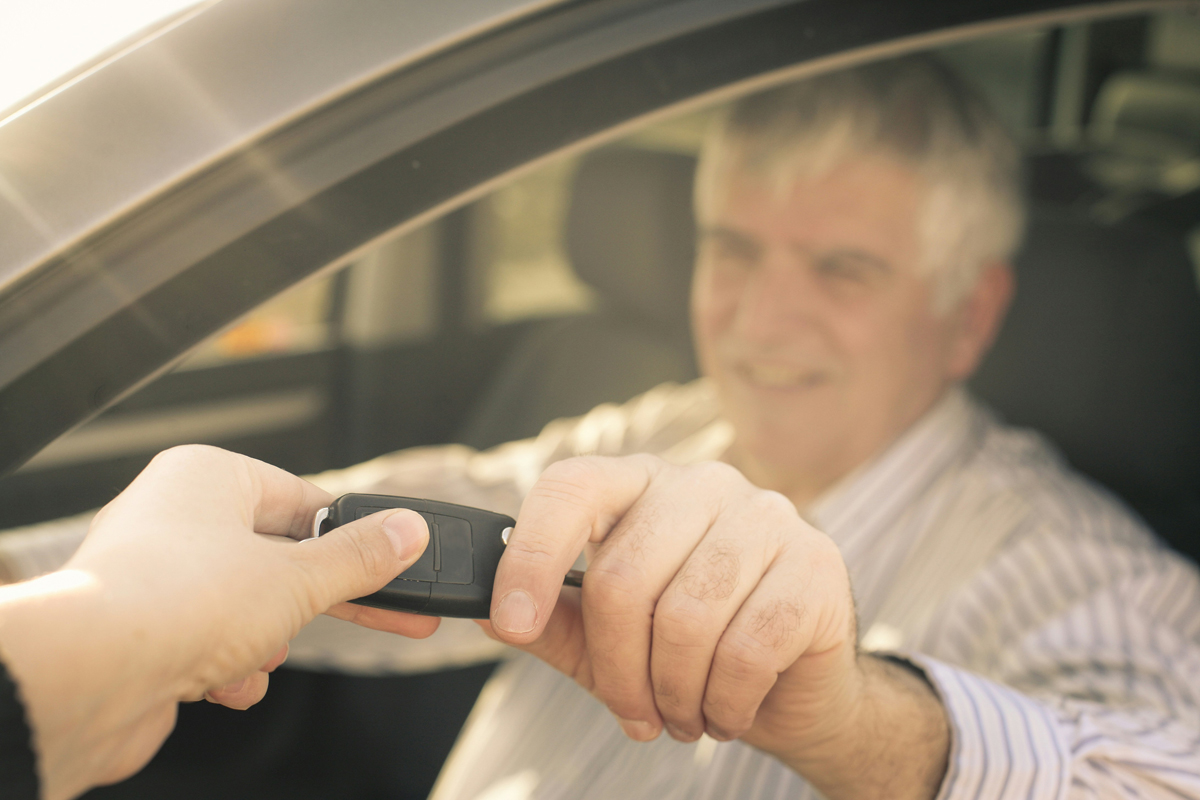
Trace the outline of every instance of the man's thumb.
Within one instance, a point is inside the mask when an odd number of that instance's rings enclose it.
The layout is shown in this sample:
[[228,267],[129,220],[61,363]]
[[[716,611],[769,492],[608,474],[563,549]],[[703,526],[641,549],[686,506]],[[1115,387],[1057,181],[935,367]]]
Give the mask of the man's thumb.
[[414,563],[424,551],[429,539],[428,526],[420,514],[406,508],[379,512],[344,525],[293,550],[308,566],[304,573],[309,574],[311,595],[318,606],[316,612],[321,613],[337,603],[364,596],[378,590]]

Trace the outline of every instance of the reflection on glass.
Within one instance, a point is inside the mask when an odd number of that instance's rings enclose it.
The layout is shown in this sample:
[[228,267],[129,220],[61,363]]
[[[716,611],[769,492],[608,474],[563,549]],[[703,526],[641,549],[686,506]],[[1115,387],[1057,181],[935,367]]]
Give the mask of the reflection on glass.
[[325,276],[299,285],[257,308],[232,327],[216,335],[197,347],[180,366],[181,369],[193,369],[266,355],[312,351],[329,345],[331,341],[329,320],[334,276]]
[[11,0],[0,4],[0,114],[33,95],[41,88],[54,83],[99,59],[139,32],[144,32],[188,8],[205,4],[196,0],[43,0],[22,2]]

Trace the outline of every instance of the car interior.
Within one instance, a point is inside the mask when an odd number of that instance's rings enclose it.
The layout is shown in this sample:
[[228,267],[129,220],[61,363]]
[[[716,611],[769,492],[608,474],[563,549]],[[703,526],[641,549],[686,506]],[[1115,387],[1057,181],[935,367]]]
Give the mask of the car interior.
[[[300,474],[346,466],[404,447],[452,442],[483,448],[534,435],[550,420],[582,413],[602,402],[621,402],[664,381],[687,382],[697,375],[689,337],[687,300],[694,243],[691,197],[695,157],[713,108],[654,123],[615,142],[539,166],[464,208],[378,246],[349,266],[293,288],[194,351],[172,371],[50,447],[0,483],[0,498],[20,526],[89,510],[111,499],[159,449],[198,440],[246,453]],[[1012,32],[944,47],[938,54],[987,94],[1025,146],[1030,215],[1025,243],[1015,264],[1019,288],[1005,327],[970,388],[1006,420],[1044,432],[1070,463],[1127,501],[1175,550],[1200,559],[1200,99],[1200,16],[1172,12]],[[488,665],[407,676],[353,676],[280,669],[261,705],[238,715],[204,703],[182,707],[176,731],[148,769],[124,784],[93,790],[87,797],[425,797],[492,667]],[[403,724],[413,714],[430,724],[418,728]]]

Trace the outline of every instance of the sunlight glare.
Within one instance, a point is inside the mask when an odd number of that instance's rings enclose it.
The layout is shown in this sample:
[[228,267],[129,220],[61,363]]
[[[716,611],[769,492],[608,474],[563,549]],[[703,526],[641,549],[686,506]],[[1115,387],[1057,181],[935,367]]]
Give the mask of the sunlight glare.
[[11,0],[0,4],[0,112],[10,107],[56,79],[94,58],[123,40],[150,25],[190,6],[199,5],[202,0],[26,0]]

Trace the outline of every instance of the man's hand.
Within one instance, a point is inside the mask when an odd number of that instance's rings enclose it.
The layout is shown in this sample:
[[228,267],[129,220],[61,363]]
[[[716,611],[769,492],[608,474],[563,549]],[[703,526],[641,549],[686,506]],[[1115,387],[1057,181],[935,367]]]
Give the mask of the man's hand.
[[[492,635],[533,653],[578,682],[611,710],[628,736],[644,742],[665,730],[678,741],[694,741],[704,732],[719,740],[741,739],[784,760],[829,797],[932,797],[943,773],[948,742],[943,710],[924,680],[903,667],[857,654],[855,613],[846,568],[834,542],[802,520],[787,497],[752,486],[735,468],[715,463],[679,468],[648,455],[623,458],[577,458],[551,465],[528,494],[496,576],[490,625]],[[563,574],[586,545],[589,564],[581,593],[560,588]]]
[[380,512],[307,543],[314,513],[333,499],[327,493],[285,472],[249,458],[209,447],[189,446],[164,452],[94,519],[86,541],[62,571],[0,590],[0,648],[20,687],[35,736],[45,797],[56,800],[133,774],[149,760],[173,727],[178,701],[206,698],[236,708],[250,707],[265,695],[269,672],[285,659],[288,639],[323,611],[373,627],[417,637],[431,635],[438,620],[350,605],[344,601],[376,591],[419,558],[429,538],[423,518],[410,511]]

